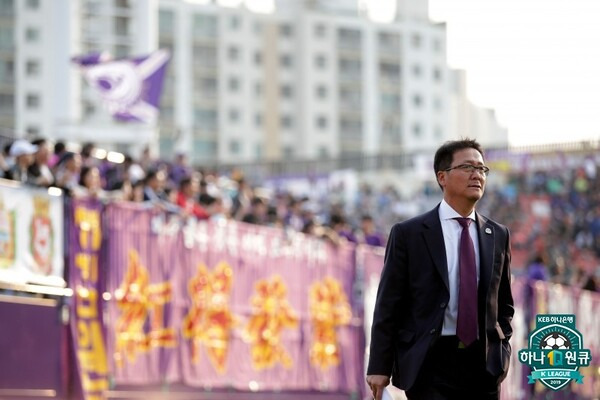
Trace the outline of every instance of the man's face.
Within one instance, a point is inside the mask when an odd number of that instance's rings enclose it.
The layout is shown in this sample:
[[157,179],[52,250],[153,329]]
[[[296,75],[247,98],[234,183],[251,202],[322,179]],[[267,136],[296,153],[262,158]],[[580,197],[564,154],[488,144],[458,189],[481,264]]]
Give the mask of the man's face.
[[[483,196],[486,180],[486,176],[478,171],[468,172],[462,169],[459,168],[448,171],[442,171],[438,172],[438,180],[444,191],[444,197],[447,202],[456,201],[467,201],[475,203]],[[465,164],[480,166],[484,165],[483,157],[476,149],[468,148],[455,152],[450,168]]]

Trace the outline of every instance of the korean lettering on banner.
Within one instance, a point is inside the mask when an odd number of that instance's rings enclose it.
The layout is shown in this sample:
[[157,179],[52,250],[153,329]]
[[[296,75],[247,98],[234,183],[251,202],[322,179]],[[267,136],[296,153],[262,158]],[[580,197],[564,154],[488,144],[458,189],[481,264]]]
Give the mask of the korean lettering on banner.
[[108,387],[106,354],[101,315],[101,295],[98,262],[102,240],[101,219],[101,203],[89,201],[75,201],[72,205],[70,239],[71,246],[70,269],[71,286],[74,292],[72,327],[74,339],[75,351],[82,391],[84,399],[89,400],[103,399],[103,393]]

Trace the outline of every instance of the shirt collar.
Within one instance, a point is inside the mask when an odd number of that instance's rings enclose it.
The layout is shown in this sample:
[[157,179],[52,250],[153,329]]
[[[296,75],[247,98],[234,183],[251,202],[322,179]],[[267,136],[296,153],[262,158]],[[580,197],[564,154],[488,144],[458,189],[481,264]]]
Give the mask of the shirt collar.
[[[442,200],[439,207],[439,214],[440,220],[446,220],[463,217],[458,213],[443,199]],[[475,209],[466,217],[476,221],[475,214]]]

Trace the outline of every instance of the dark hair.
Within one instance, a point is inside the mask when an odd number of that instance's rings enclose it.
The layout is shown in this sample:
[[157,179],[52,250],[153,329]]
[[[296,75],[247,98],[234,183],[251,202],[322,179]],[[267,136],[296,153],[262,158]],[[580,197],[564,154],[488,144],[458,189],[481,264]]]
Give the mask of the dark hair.
[[76,154],[77,153],[67,151],[62,154],[57,164],[58,165],[63,165],[70,160],[75,158]]
[[86,158],[90,157],[92,152],[95,147],[95,144],[91,142],[88,142],[83,145],[80,153],[81,155],[82,156]]
[[458,151],[470,148],[477,150],[484,157],[482,146],[475,140],[466,138],[459,140],[445,142],[436,152],[434,159],[434,171],[436,175],[440,171],[450,168],[452,163],[454,154]]
[[33,143],[31,144],[38,146],[42,146],[47,143],[47,140],[44,138],[38,138],[30,142]]
[[187,176],[180,180],[179,185],[179,190],[183,190],[184,188],[192,183],[192,178],[188,176]]
[[66,150],[66,146],[64,142],[62,141],[57,141],[54,145],[54,153],[57,154],[64,152]]
[[85,166],[81,168],[80,172],[79,181],[79,185],[83,187],[86,187],[85,182],[85,180],[88,174],[91,173],[94,167],[86,166]]

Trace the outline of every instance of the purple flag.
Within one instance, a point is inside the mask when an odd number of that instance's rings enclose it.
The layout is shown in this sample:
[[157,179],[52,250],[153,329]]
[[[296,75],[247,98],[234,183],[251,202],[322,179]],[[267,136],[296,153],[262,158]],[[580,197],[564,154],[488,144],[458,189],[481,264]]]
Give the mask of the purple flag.
[[89,84],[99,92],[105,105],[114,118],[123,121],[136,121],[150,123],[154,123],[158,117],[159,102],[163,81],[170,55],[167,50],[159,50],[147,56],[108,61],[99,53],[95,53],[84,56],[74,57],[73,61],[81,65],[85,77]]

